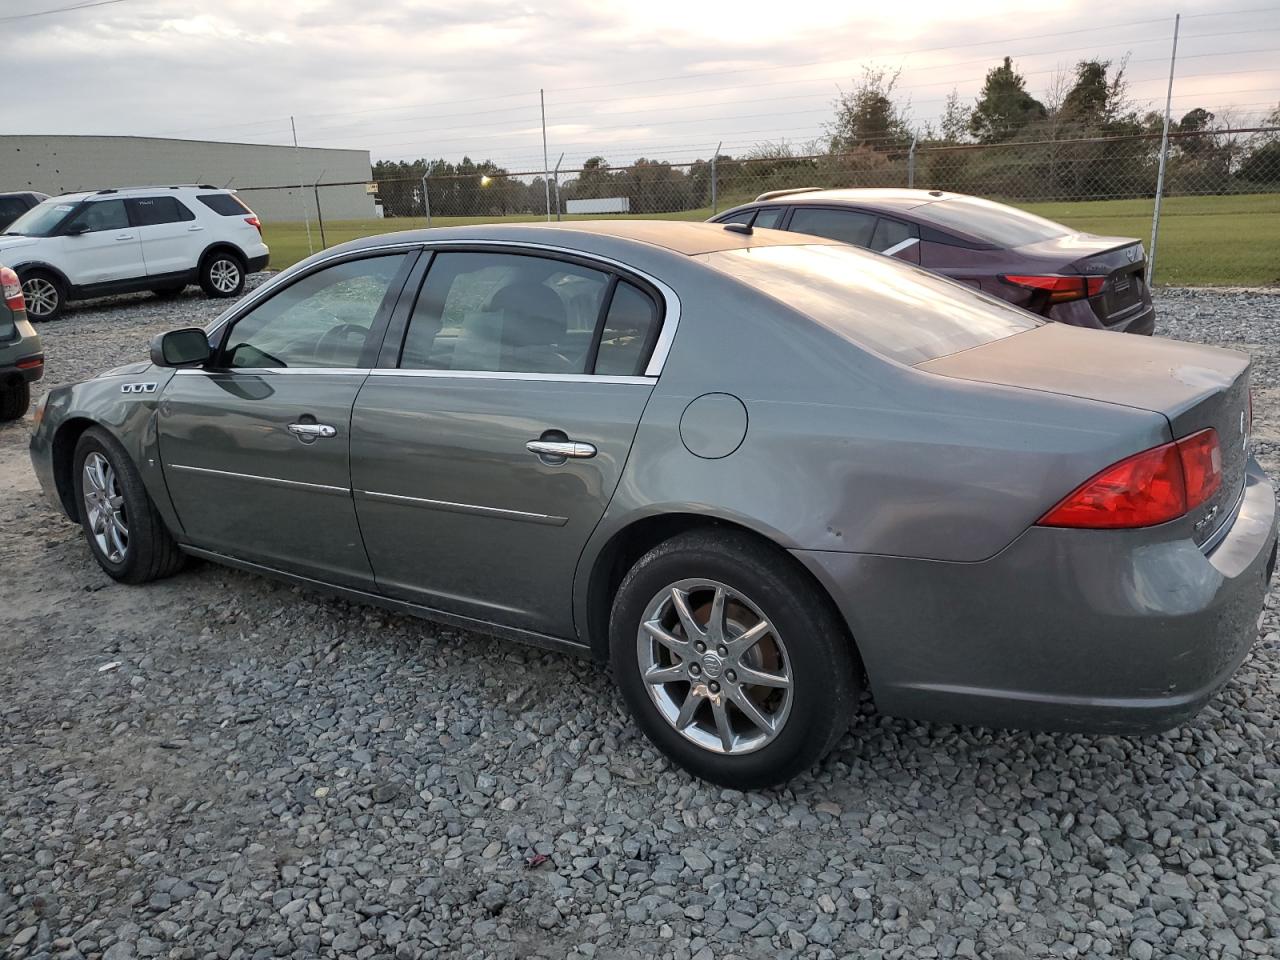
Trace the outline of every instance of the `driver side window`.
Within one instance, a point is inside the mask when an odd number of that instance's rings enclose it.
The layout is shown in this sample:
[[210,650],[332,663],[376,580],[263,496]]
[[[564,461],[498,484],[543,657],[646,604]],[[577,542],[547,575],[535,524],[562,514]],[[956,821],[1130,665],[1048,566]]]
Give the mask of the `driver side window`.
[[358,366],[369,334],[380,309],[391,304],[394,280],[405,264],[406,254],[395,254],[342,262],[304,277],[263,302],[236,321],[224,341],[219,366],[233,368],[274,368],[309,367],[350,368]]

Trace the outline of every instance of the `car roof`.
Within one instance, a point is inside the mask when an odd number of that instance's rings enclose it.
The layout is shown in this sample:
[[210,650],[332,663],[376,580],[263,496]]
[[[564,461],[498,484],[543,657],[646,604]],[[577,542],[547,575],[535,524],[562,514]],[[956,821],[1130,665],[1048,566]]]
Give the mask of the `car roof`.
[[848,188],[840,189],[816,190],[780,195],[751,203],[774,203],[791,205],[804,204],[843,203],[857,203],[903,210],[908,210],[931,203],[964,195],[935,190],[923,190],[900,188]]
[[62,194],[53,198],[62,201],[73,201],[135,197],[141,195],[153,195],[159,192],[177,193],[198,191],[203,194],[214,193],[233,193],[230,189],[217,187],[210,185],[180,184],[111,188]]
[[674,253],[693,256],[721,251],[770,246],[788,246],[839,243],[831,240],[775,230],[757,229],[748,233],[728,229],[722,224],[688,221],[625,219],[601,219],[597,220],[512,224],[482,224],[454,227],[412,230],[390,235],[384,234],[363,238],[348,245],[351,249],[388,244],[389,237],[395,242],[427,242],[445,240],[506,241],[576,246],[589,252],[597,249],[596,239],[629,241],[663,248]]

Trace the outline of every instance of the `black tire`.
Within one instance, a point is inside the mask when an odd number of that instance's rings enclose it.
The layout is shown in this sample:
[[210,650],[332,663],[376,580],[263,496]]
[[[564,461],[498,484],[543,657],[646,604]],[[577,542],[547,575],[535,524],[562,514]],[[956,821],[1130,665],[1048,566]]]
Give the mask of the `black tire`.
[[[832,602],[784,552],[748,534],[732,530],[706,529],[679,535],[651,549],[628,572],[615,595],[610,622],[610,655],[613,674],[632,713],[648,739],[674,762],[702,779],[739,790],[777,785],[815,765],[848,729],[860,688],[860,668],[845,627]],[[695,578],[718,582],[754,605],[771,623],[784,646],[783,662],[789,665],[791,701],[776,733],[752,752],[728,753],[699,745],[677,730],[658,707],[642,674],[638,639],[644,614],[672,585]],[[725,683],[734,676],[732,658],[702,669],[706,659],[690,649],[692,659],[680,660],[680,666],[700,670],[705,691],[722,689],[708,680],[714,669]],[[694,682],[676,681],[663,689],[692,690]]]
[[28,319],[34,322],[43,322],[56,320],[62,315],[66,304],[66,290],[60,279],[55,275],[43,270],[34,270],[21,274],[21,281],[26,302]]
[[175,298],[182,294],[185,289],[185,285],[156,288],[151,291],[154,296],[161,299],[170,299]]
[[11,379],[6,382],[0,382],[0,422],[7,422],[19,419],[24,416],[30,406],[30,388],[29,383],[21,379]]
[[[139,584],[173,575],[182,568],[185,558],[166,528],[154,506],[133,463],[122,446],[110,433],[99,427],[91,427],[84,432],[77,443],[73,457],[74,487],[80,522],[91,551],[98,563],[109,576],[122,583]],[[104,458],[114,472],[114,490],[123,500],[123,518],[127,527],[127,541],[122,555],[114,560],[100,545],[90,523],[85,495],[85,462],[94,455]]]
[[[213,298],[227,298],[239,296],[243,289],[246,277],[246,265],[244,259],[230,250],[220,249],[209,253],[202,261],[199,272],[199,283],[206,296]],[[230,283],[223,279],[228,276],[232,276]]]

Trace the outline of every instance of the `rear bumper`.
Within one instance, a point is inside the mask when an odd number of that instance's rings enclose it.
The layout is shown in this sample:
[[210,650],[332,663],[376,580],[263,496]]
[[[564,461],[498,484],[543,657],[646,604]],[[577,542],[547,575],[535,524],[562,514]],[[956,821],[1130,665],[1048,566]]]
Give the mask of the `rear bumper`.
[[1090,302],[1081,300],[1055,305],[1049,310],[1049,318],[1055,321],[1071,325],[1117,332],[1124,332],[1142,335],[1152,335],[1155,328],[1155,307],[1149,301],[1143,305],[1142,309],[1121,321],[1113,324],[1104,323],[1098,316]]
[[798,556],[829,589],[851,625],[880,711],[914,718],[1005,727],[1094,732],[1147,733],[1168,729],[1193,716],[1232,675],[1254,642],[1276,551],[1274,487],[1251,459],[1239,510],[1226,536],[1207,555],[1188,539],[1170,540],[1160,527],[1139,531],[1093,531],[1032,528],[997,556],[979,563],[953,563],[797,550]]
[[269,251],[253,257],[248,260],[246,266],[246,272],[249,274],[257,273],[265,269],[269,261]]
[[29,382],[35,382],[43,378],[44,368],[44,359],[42,354],[36,354],[22,358],[19,362],[0,364],[0,380],[5,380],[16,377]]

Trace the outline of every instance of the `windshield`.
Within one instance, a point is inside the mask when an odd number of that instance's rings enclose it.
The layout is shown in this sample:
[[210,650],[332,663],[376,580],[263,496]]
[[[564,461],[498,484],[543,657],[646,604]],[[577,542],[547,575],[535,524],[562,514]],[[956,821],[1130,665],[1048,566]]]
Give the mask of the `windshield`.
[[68,202],[64,200],[51,199],[45,201],[30,209],[11,224],[5,231],[5,235],[16,235],[38,237],[50,236],[55,228],[78,206],[78,202]]
[[1002,247],[1017,247],[1067,235],[1072,231],[1064,225],[1006,205],[974,197],[955,197],[922,205],[912,209],[912,214],[924,222],[951,229],[983,241]]
[[842,245],[761,246],[702,255],[704,262],[787,304],[843,338],[896,361],[912,365],[1010,336],[1041,325],[1033,315],[974,289],[890,258]]

